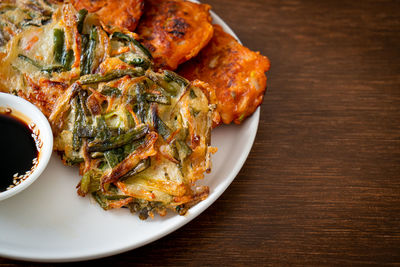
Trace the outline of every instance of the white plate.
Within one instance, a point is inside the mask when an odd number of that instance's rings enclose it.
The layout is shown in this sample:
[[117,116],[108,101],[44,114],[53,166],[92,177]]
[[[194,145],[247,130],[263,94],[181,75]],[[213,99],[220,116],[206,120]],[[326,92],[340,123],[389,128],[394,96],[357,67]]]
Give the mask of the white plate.
[[[260,113],[258,108],[257,111],[241,125],[222,126],[214,130],[212,134],[212,145],[218,147],[218,152],[212,156],[213,166],[212,172],[201,183],[210,186],[210,194],[208,198],[190,209],[186,216],[181,216],[171,213],[164,217],[157,216],[153,219],[141,220],[126,209],[104,211],[88,197],[84,198],[77,196],[75,187],[80,179],[77,168],[63,166],[59,157],[53,154],[48,167],[35,183],[23,192],[12,198],[0,202],[0,256],[23,260],[50,262],[78,261],[98,258],[112,255],[130,250],[139,247],[156,240],[176,230],[192,220],[212,204],[225,190],[231,183],[242,167],[251,149],[257,131]],[[230,28],[216,15],[212,13],[214,22],[223,26],[224,30],[234,35]]]

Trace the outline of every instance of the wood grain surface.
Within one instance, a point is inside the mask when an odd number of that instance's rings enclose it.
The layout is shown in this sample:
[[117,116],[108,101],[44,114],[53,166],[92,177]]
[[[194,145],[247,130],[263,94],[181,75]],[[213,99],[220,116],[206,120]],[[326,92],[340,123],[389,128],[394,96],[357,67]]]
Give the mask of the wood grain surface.
[[[192,222],[164,238],[141,248],[118,255],[89,262],[97,264],[173,266],[222,266],[335,265],[339,266],[358,265],[400,265],[400,1],[286,0],[203,0],[230,25],[245,45],[269,57],[273,65],[268,75],[268,88],[261,109],[261,117],[256,141],[246,163],[235,180],[219,200]],[[0,258],[0,266],[31,265],[35,264]]]

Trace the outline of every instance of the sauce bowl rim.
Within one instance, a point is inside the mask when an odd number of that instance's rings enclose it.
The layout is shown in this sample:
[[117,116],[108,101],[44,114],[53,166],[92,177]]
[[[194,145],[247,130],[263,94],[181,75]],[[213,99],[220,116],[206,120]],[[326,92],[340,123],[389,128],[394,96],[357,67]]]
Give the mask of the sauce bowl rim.
[[38,131],[38,137],[42,144],[38,152],[38,164],[33,168],[32,172],[24,181],[10,189],[0,192],[0,201],[4,200],[21,192],[32,184],[40,176],[47,166],[52,154],[53,148],[53,135],[51,127],[47,119],[41,111],[34,105],[21,97],[10,94],[0,92],[0,107],[9,108],[14,111],[23,115],[23,117],[15,116],[29,124],[34,123],[35,127]]

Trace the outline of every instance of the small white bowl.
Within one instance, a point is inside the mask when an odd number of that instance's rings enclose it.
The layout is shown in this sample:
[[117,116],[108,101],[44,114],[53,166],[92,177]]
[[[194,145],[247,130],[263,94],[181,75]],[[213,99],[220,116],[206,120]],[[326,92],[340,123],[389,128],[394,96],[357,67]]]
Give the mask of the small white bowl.
[[0,112],[4,113],[4,110],[11,110],[11,115],[25,122],[37,136],[37,140],[40,144],[38,150],[38,162],[28,177],[19,184],[5,191],[0,192],[0,201],[10,197],[22,191],[34,182],[39,177],[46,167],[52,154],[53,146],[53,136],[50,124],[46,118],[38,108],[22,98],[10,94],[0,93]]

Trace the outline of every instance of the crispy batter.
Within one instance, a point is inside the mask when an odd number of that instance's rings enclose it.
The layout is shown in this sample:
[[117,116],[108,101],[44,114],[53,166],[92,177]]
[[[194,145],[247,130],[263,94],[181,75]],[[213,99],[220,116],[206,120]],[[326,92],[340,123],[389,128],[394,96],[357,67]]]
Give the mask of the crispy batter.
[[108,173],[104,175],[101,180],[101,184],[104,190],[104,184],[118,181],[118,179],[127,173],[135,167],[140,161],[149,157],[157,154],[157,152],[154,148],[154,145],[157,140],[158,136],[157,132],[150,132],[146,141],[144,145],[143,145],[133,152]]
[[114,26],[131,31],[134,31],[143,12],[144,0],[126,0],[122,1],[116,0],[70,0],[70,1],[77,10],[83,9],[87,9],[89,12],[98,14],[100,18],[107,28],[111,28]]
[[[0,0],[0,51],[5,53],[5,47],[12,37],[31,26],[36,27],[48,23],[51,18],[53,12],[58,5],[53,5],[48,2],[32,0]],[[30,44],[34,45],[34,39]],[[30,48],[28,43],[26,48]]]
[[155,63],[158,68],[176,69],[178,65],[197,55],[202,48],[208,43],[212,36],[213,32],[213,28],[211,24],[211,17],[209,13],[210,6],[205,4],[200,4],[179,0],[147,0],[145,3],[145,11],[136,31],[140,36],[142,41],[151,52],[154,58]]
[[247,117],[253,113],[262,102],[266,86],[267,79],[265,72],[269,70],[270,66],[269,60],[258,52],[254,52],[238,43],[232,36],[224,32],[222,28],[218,25],[214,25],[214,36],[208,45],[200,52],[198,56],[180,67],[179,72],[181,75],[190,80],[198,79],[209,83],[215,90],[217,101],[217,109],[221,116],[223,123],[228,124],[232,122],[239,124]]
[[35,83],[27,74],[25,78],[31,89],[25,93],[22,91],[18,91],[18,95],[24,98],[34,104],[42,111],[45,116],[49,117],[57,100],[64,92],[68,86],[68,85],[61,82],[56,82],[46,79],[40,79],[39,83]]

